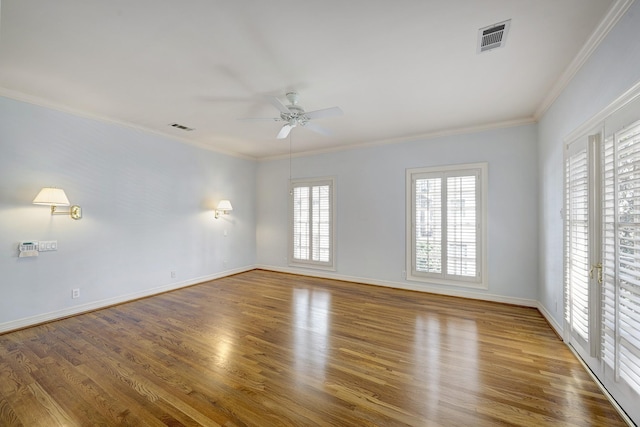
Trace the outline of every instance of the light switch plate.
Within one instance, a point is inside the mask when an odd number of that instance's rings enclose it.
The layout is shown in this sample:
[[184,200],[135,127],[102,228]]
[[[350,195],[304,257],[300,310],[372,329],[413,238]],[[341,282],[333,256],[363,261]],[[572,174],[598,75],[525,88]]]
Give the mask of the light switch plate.
[[57,241],[40,241],[38,245],[38,250],[39,252],[50,251],[57,251]]

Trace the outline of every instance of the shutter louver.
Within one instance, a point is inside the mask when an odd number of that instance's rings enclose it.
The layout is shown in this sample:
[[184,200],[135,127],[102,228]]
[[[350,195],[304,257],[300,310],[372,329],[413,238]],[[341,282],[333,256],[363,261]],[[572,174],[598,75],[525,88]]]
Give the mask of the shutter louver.
[[309,187],[294,187],[293,216],[293,258],[304,260],[309,259],[309,242],[310,238],[309,231]]
[[567,158],[566,173],[567,200],[566,202],[567,240],[565,256],[567,291],[566,299],[565,316],[576,332],[587,342],[589,337],[589,302],[588,298],[589,278],[589,199],[588,194],[589,186],[587,150],[586,148]]
[[[604,154],[605,199],[610,201],[605,204],[605,215],[614,211],[614,223],[604,223],[605,282],[603,286],[603,355],[605,363],[613,369],[617,379],[621,379],[637,392],[640,392],[640,122],[637,122],[622,131],[614,135],[613,142],[607,141]],[[609,263],[613,258],[613,266]]]
[[447,178],[447,274],[454,275],[474,277],[477,271],[476,266],[476,249],[477,235],[476,212],[476,176],[456,176]]
[[415,208],[416,222],[415,231],[416,247],[415,251],[416,255],[416,271],[440,274],[442,270],[442,203],[441,178],[428,178],[426,179],[417,179],[415,183]]
[[330,257],[330,201],[330,190],[327,184],[322,186],[316,186],[312,187],[312,232],[313,240],[312,261],[328,262]]
[[616,230],[615,226],[616,208],[614,159],[614,143],[613,138],[609,138],[604,141],[602,149],[602,187],[603,191],[602,204],[602,225],[603,229],[602,248],[603,277],[601,302],[602,306],[602,333],[601,352],[604,363],[612,368],[616,365],[615,360],[615,344],[616,318],[615,311],[616,299],[615,294],[616,278]]

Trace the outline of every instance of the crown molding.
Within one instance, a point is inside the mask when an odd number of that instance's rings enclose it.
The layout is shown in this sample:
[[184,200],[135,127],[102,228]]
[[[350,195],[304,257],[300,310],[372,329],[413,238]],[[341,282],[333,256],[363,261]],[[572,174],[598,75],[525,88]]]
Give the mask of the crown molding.
[[[475,126],[438,130],[433,132],[414,135],[408,135],[387,139],[331,147],[323,149],[304,151],[290,154],[292,158],[303,157],[329,153],[366,148],[395,144],[411,142],[431,140],[437,138],[459,135],[477,133],[493,130],[527,125],[536,123],[536,120],[532,117],[491,123]],[[257,159],[259,162],[286,159],[290,157],[289,153],[276,155],[260,157]]]
[[591,35],[585,44],[554,85],[541,104],[536,111],[534,117],[537,122],[542,117],[568,85],[569,83],[591,56],[611,30],[634,2],[634,0],[616,0],[612,5],[603,19]]

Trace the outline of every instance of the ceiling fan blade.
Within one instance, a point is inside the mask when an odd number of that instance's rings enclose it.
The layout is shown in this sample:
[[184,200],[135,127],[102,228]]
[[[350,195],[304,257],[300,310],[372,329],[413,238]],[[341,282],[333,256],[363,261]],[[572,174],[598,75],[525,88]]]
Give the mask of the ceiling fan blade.
[[317,124],[311,122],[307,122],[302,125],[302,126],[317,133],[327,136],[330,136],[334,133],[328,129]]
[[267,98],[271,104],[275,107],[281,112],[285,114],[291,114],[291,112],[277,97],[273,96],[267,96]]
[[289,134],[293,126],[287,123],[281,129],[277,136],[277,139],[285,139]]
[[342,110],[338,107],[333,107],[329,108],[323,109],[307,112],[305,112],[305,116],[310,119],[342,116],[344,114]]

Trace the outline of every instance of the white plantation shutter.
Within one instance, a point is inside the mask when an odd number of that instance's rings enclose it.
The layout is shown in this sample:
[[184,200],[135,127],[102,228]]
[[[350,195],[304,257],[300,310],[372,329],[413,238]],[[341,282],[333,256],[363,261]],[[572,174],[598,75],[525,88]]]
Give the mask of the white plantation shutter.
[[309,216],[310,208],[309,192],[309,187],[295,187],[293,190],[293,258],[306,260],[309,259],[310,241]]
[[311,200],[313,208],[312,211],[312,226],[313,246],[311,259],[315,261],[328,262],[330,257],[330,185],[312,186],[312,195]]
[[424,178],[415,180],[415,196],[416,200],[415,205],[416,225],[415,229],[416,249],[416,270],[420,272],[441,274],[442,268],[442,178]]
[[473,175],[447,177],[447,214],[446,218],[447,230],[447,274],[469,277],[475,277],[477,273],[476,266],[477,227],[476,220],[476,188],[477,176]]
[[565,319],[584,340],[588,342],[589,330],[589,299],[588,295],[589,283],[589,271],[590,267],[589,258],[589,182],[587,148],[585,147],[567,158],[565,168],[566,201],[565,212],[566,223],[565,268],[566,292]]
[[616,265],[616,202],[613,137],[605,140],[602,149],[602,187],[603,191],[602,206],[602,232],[603,236],[602,243],[603,247],[602,254],[603,273],[602,294],[602,335],[601,352],[604,362],[612,368],[616,365],[615,347],[616,323]]
[[408,237],[408,279],[426,281],[476,287],[483,286],[483,268],[484,264],[483,235],[484,225],[482,184],[486,177],[486,163],[473,165],[459,165],[452,167],[412,169],[407,171],[408,211],[407,221]]
[[292,188],[290,216],[291,220],[290,233],[290,261],[292,265],[301,264],[307,266],[314,266],[322,268],[332,268],[334,256],[333,231],[334,227],[333,222],[334,200],[333,202],[334,184],[334,179],[322,179],[319,180],[292,181]]
[[613,371],[617,380],[624,382],[636,392],[640,394],[640,121],[617,133],[604,143],[603,168],[604,192],[605,197],[603,231],[605,237],[603,245],[604,257],[604,281],[602,290],[603,310],[603,336],[602,340],[603,360]]

